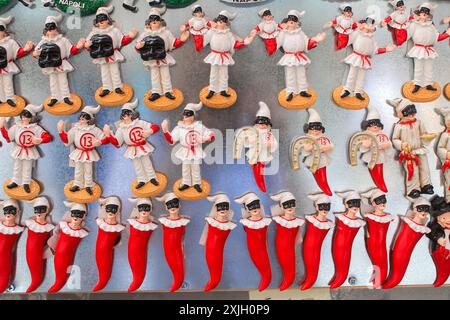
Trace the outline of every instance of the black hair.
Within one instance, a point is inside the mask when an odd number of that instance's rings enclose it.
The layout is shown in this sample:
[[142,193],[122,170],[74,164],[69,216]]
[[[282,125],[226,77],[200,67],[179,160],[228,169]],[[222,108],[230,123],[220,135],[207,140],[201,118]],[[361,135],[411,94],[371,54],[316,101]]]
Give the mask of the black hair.
[[430,201],[431,205],[431,215],[435,218],[447,212],[450,212],[450,203],[446,203],[445,197],[436,196]]
[[402,0],[398,1],[397,0],[396,7],[404,6],[404,1]]
[[130,116],[131,120],[133,120],[138,119],[140,115],[138,111],[134,111],[126,109],[121,111],[120,119],[122,120],[123,119],[123,115],[127,115]]
[[201,6],[197,6],[193,11],[192,13],[195,14],[193,13],[198,13],[199,12],[203,13],[203,10]]
[[433,15],[432,15],[430,10],[427,8],[421,7],[421,8],[414,10],[414,14],[417,15],[419,15],[421,13],[426,13],[432,21],[433,17]]
[[222,15],[217,15],[219,16],[215,18],[214,21],[215,22],[219,22],[219,21],[223,22],[227,24],[229,24],[229,20],[226,16]]
[[319,124],[322,132],[323,133],[325,133],[325,128],[322,124],[321,122],[310,122],[312,123],[308,123],[304,124],[303,131],[304,129],[304,133],[306,133],[310,130],[311,130],[315,129],[312,127],[317,126],[318,128]]
[[262,17],[269,16],[273,15],[272,14],[270,10],[265,10],[262,15]]
[[369,120],[364,120],[361,125],[362,129],[365,130],[369,127],[374,126],[381,127],[379,128],[384,129],[384,126],[382,122],[378,119],[371,119]]
[[78,118],[79,119],[83,117],[83,118],[87,120],[88,125],[92,125],[95,124],[95,118],[88,114],[89,113],[81,112]]
[[154,21],[158,21],[162,22],[163,21],[161,17],[157,15],[151,15],[146,19],[145,24],[146,25],[150,25],[150,23]]
[[38,115],[33,116],[30,111],[24,109],[19,115],[20,118],[25,117],[30,119],[30,124],[39,122],[40,118],[41,117],[37,116]]
[[288,15],[287,19],[286,17],[286,22],[291,21],[300,23],[298,22],[300,22],[297,16],[292,15]]
[[267,117],[260,116],[256,117],[256,118],[254,122],[254,124],[265,124],[270,126],[271,128],[272,126],[271,120]]
[[353,13],[352,8],[351,6],[347,6],[341,11],[345,12],[349,12]]
[[106,16],[107,20],[108,20],[108,24],[111,25],[115,22],[114,21],[109,15],[104,14],[100,14],[95,17],[93,21],[93,25],[96,26],[98,22],[97,21],[99,17],[103,15]]

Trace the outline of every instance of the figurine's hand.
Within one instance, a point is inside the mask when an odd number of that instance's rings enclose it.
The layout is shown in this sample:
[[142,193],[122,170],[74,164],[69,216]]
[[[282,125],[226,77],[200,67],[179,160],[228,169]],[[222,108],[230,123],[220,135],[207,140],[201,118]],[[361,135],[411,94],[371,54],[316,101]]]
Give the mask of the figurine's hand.
[[316,35],[316,36],[312,38],[313,41],[320,42],[324,40],[325,40],[326,36],[326,33],[324,32],[322,32]]
[[210,27],[212,28],[216,28],[217,24],[217,23],[211,20],[210,23]]
[[310,143],[305,143],[303,149],[307,152],[309,152],[313,150],[313,145]]
[[180,36],[180,40],[183,42],[186,42],[189,38],[190,34],[188,30],[184,30],[181,34]]
[[281,23],[280,25],[281,29],[286,29],[287,25],[286,23]]
[[144,139],[145,139],[152,135],[153,134],[153,130],[151,129],[145,131],[144,130],[142,134]]
[[249,36],[254,38],[258,33],[256,29],[254,29],[250,32]]
[[395,50],[397,47],[397,46],[393,44],[389,44],[391,45],[386,46],[386,50],[387,52],[391,52]]
[[85,46],[86,40],[85,38],[81,38],[77,43],[76,47],[79,49],[81,49]]
[[59,120],[61,121],[58,121],[57,125],[57,129],[59,133],[62,133],[64,130],[65,122],[63,120]]
[[254,38],[254,37],[249,36],[244,39],[244,43],[246,46],[251,44]]
[[42,143],[42,139],[38,137],[33,137],[32,140],[32,142],[34,145],[38,145]]
[[166,119],[164,119],[161,124],[161,128],[164,133],[168,132],[169,130],[169,121]]
[[111,135],[111,129],[109,125],[107,124],[105,124],[103,128],[103,132],[106,137],[110,137]]
[[407,150],[409,148],[409,144],[404,142],[404,143],[401,144],[401,149],[403,150]]
[[389,24],[383,20],[380,24],[382,28],[383,27],[385,27]]
[[450,29],[449,27],[446,31],[447,34],[450,35]]
[[369,148],[371,147],[372,143],[372,141],[368,139],[364,140],[362,144],[364,148],[368,149]]
[[131,28],[129,34],[128,34],[130,38],[134,39],[137,35],[137,33],[138,33],[136,28],[132,27],[134,28]]
[[442,20],[443,24],[449,24],[450,22],[450,17],[447,17]]
[[93,146],[96,147],[98,147],[102,145],[102,142],[99,140],[95,139],[93,142]]
[[135,47],[137,48],[135,49],[141,49],[144,45],[145,43],[143,41],[139,41],[137,42]]
[[28,52],[32,50],[34,46],[33,42],[31,41],[29,41],[25,44],[24,49],[24,50]]
[[4,128],[5,127],[6,119],[3,117],[1,117],[0,120],[0,128]]
[[32,55],[34,58],[38,58],[40,55],[41,51],[39,50],[34,50],[32,54]]
[[444,247],[446,246],[446,240],[445,238],[441,238],[437,240],[438,244]]
[[333,22],[331,21],[327,23],[322,27],[327,28],[331,28],[333,26]]
[[187,31],[187,29],[186,25],[182,24],[184,25],[181,25],[179,29],[181,31],[179,32],[183,32]]
[[446,160],[450,160],[450,152],[449,150],[446,154]]
[[91,47],[92,43],[90,40],[86,40],[84,44],[84,48],[89,49]]

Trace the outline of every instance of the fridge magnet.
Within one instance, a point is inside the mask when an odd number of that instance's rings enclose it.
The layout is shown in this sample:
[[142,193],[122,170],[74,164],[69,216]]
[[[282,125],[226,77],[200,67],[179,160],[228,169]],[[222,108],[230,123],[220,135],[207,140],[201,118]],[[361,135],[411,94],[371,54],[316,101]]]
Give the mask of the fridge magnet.
[[280,25],[274,20],[274,16],[269,8],[264,8],[258,11],[258,15],[261,21],[254,29],[259,36],[264,42],[267,54],[270,56],[276,52],[277,48],[277,37],[279,33],[280,29]]
[[404,0],[390,0],[389,3],[394,9],[392,13],[388,16],[381,22],[381,26],[383,27],[387,26],[392,35],[393,42],[398,46],[403,45],[408,39],[408,34],[407,34],[410,21],[414,19],[414,16],[408,13]]
[[195,48],[196,52],[200,52],[204,46],[204,37],[207,32],[211,26],[210,22],[211,20],[206,15],[201,5],[196,4],[191,7],[192,17],[186,22],[184,26],[188,29],[193,38]]
[[340,50],[347,47],[349,40],[349,36],[354,30],[358,28],[358,24],[353,15],[353,10],[349,3],[342,3],[339,7],[341,14],[325,25],[326,28],[333,28],[335,37],[335,49]]

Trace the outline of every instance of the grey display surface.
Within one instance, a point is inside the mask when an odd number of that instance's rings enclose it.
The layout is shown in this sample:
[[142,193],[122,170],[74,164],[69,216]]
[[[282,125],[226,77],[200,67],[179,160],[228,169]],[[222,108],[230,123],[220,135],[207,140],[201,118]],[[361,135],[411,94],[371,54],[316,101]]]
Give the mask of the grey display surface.
[[[276,65],[281,53],[268,58],[262,41],[257,37],[251,46],[238,50],[234,57],[236,64],[230,68],[230,84],[238,93],[238,103],[230,109],[217,110],[204,107],[200,112],[200,118],[208,127],[219,129],[225,138],[225,130],[238,128],[252,123],[258,108],[257,101],[264,101],[271,107],[273,127],[280,130],[279,172],[267,177],[268,193],[263,194],[257,190],[250,167],[242,164],[214,164],[202,166],[202,176],[211,183],[212,193],[225,192],[232,198],[249,191],[255,191],[260,195],[267,213],[273,203],[268,196],[281,190],[291,190],[298,199],[298,215],[313,213],[313,206],[305,195],[319,191],[310,172],[303,167],[295,173],[290,167],[289,151],[291,139],[302,132],[303,125],[307,119],[307,112],[286,110],[277,104],[277,94],[284,86],[284,70]],[[339,108],[330,100],[333,88],[342,84],[347,68],[342,61],[346,55],[345,51],[334,52],[332,33],[328,29],[326,41],[307,54],[313,60],[308,70],[309,83],[318,92],[318,99],[314,107],[319,111],[329,136],[335,145],[333,161],[328,170],[330,186],[336,191],[352,189],[365,191],[373,186],[367,168],[361,163],[355,168],[348,163],[347,146],[351,135],[360,130],[360,123],[365,117],[365,110],[351,111]],[[242,38],[260,22],[256,12],[268,5],[279,22],[293,8],[307,11],[302,20],[305,33],[311,37],[321,31],[324,24],[338,14],[339,1],[309,0],[276,0],[249,6],[228,5],[216,0],[199,0],[208,15],[214,17],[222,9],[239,12],[231,28]],[[401,85],[412,78],[412,61],[406,57],[404,45],[395,52],[373,57],[374,69],[367,74],[366,90],[371,98],[371,104],[379,109],[386,132],[390,136],[395,119],[392,108],[385,103],[386,98],[401,97]],[[57,223],[65,212],[63,187],[73,176],[73,169],[68,166],[68,150],[57,137],[56,123],[63,117],[55,117],[43,112],[42,126],[51,132],[55,139],[52,143],[41,146],[44,157],[38,162],[34,177],[46,186],[43,194],[49,196],[54,204],[52,220]],[[202,290],[209,276],[204,256],[204,247],[198,243],[210,205],[207,200],[193,202],[182,201],[182,212],[192,218],[185,235],[186,275],[182,290]],[[116,195],[122,198],[122,223],[133,207],[126,199],[132,195],[128,186],[135,177],[131,162],[123,157],[123,151],[108,145],[99,148],[102,158],[96,165],[96,178],[103,188],[103,196]],[[222,281],[217,289],[223,290],[241,290],[258,288],[259,276],[248,255],[243,227],[239,226],[231,234],[226,246]],[[173,85],[183,91],[186,102],[197,102],[200,89],[209,83],[209,66],[202,62],[209,50],[208,47],[199,54],[194,51],[193,41],[172,52],[177,63],[171,70]],[[141,102],[150,85],[150,77],[132,43],[121,50],[127,60],[121,66],[123,79],[135,89],[135,97],[141,99],[139,109],[142,118],[159,124],[167,117],[173,126],[179,117],[181,109],[165,112],[150,111]],[[80,277],[71,279],[62,292],[89,292],[97,281],[97,271],[95,263],[96,219],[99,203],[91,203],[86,224],[91,233],[80,244],[75,261]],[[167,291],[173,278],[164,258],[162,243],[162,231],[159,227],[150,238],[147,275],[140,291]],[[58,14],[45,8],[38,2],[36,8],[28,9],[18,4],[3,15],[15,15],[15,22],[9,26],[22,45],[29,39],[36,43],[40,40],[45,16]],[[27,57],[18,61],[23,72],[16,77],[16,91],[31,103],[40,104],[49,94],[47,77],[42,74],[35,59]],[[86,105],[95,105],[94,92],[101,84],[99,68],[92,63],[88,54],[84,52],[70,59],[77,69],[70,74],[71,88],[83,98]],[[424,237],[416,247],[401,285],[429,285],[434,281],[435,269],[428,251],[428,240]],[[389,190],[387,211],[397,215],[404,215],[410,203],[405,199],[402,170],[393,153],[385,165],[385,176]],[[116,249],[112,276],[104,291],[126,291],[131,281],[131,273],[127,259],[127,245],[128,235],[125,230]],[[354,286],[368,286],[372,269],[364,243],[364,235],[362,229],[355,238],[349,276],[354,277]],[[181,174],[181,168],[170,160],[171,148],[159,133],[149,139],[156,149],[153,155],[153,162],[157,170],[166,173],[169,178],[168,190]],[[112,16],[126,33],[133,27],[143,29],[148,10],[147,1],[138,1],[139,13],[132,14],[122,8],[120,1],[114,0],[115,10]],[[25,258],[26,231],[18,243],[14,292],[24,292],[31,282]],[[433,103],[418,104],[419,114],[430,132],[441,132],[444,128],[433,108],[448,105],[448,101],[442,97]],[[440,56],[435,63],[435,80],[442,86],[449,82],[450,58],[448,40],[436,45]],[[317,286],[324,287],[332,277],[334,270],[331,254],[331,231],[324,242]],[[387,1],[352,1],[356,18],[373,12],[383,19],[392,10]],[[190,8],[168,10],[164,17],[174,34],[179,34],[178,28],[190,18]],[[275,227],[272,223],[268,239],[273,277],[271,286],[276,287],[281,280],[281,272],[276,257],[274,245]],[[81,29],[62,28],[73,42],[87,35],[91,29],[93,16],[82,18]],[[12,146],[5,143],[0,151],[2,161],[0,176],[2,181],[10,177],[13,163],[9,153]],[[106,123],[113,125],[118,119],[121,109],[105,107],[96,118],[100,128]],[[436,193],[443,193],[436,157],[430,144],[429,159]],[[438,1],[439,7],[433,19],[441,32],[445,27],[439,22],[450,13],[450,1]],[[47,261],[46,277],[37,292],[45,292],[54,281],[53,258]],[[381,47],[391,42],[391,34],[384,28],[378,30],[376,37]],[[338,212],[344,208],[341,199],[335,195],[331,211]],[[299,249],[297,265],[297,281],[303,274],[303,263]],[[23,221],[32,215],[32,207],[23,201]],[[161,203],[154,201],[154,216],[165,213]],[[396,222],[391,225],[388,237],[389,245],[398,226]],[[233,207],[236,221],[239,217],[240,208],[236,203]],[[231,153],[232,140],[228,139],[223,146]],[[77,115],[62,118],[74,122]],[[408,1],[409,6],[421,3],[416,1]]]

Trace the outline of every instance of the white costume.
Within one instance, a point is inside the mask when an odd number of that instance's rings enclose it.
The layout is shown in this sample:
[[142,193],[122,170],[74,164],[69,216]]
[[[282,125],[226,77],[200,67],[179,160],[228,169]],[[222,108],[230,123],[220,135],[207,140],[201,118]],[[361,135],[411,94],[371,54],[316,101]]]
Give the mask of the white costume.
[[340,34],[349,35],[353,32],[355,28],[356,22],[353,17],[348,18],[342,15],[340,15],[335,18],[332,22],[334,26],[335,31]]
[[[444,191],[446,202],[450,202],[450,167],[447,166],[450,164],[447,159],[447,155],[450,151],[450,134],[448,129],[442,133],[438,142],[437,151],[437,155],[442,165],[444,172],[443,171],[444,185]],[[450,108],[446,107],[439,110],[444,117],[446,123],[450,121]]]
[[[277,22],[273,20],[271,21],[265,21],[267,20],[262,19],[260,23],[257,25],[256,30],[261,38],[264,39],[274,39],[278,36],[279,32],[279,26]],[[267,8],[264,8],[258,12],[258,17],[263,18],[263,14],[267,11],[271,11]]]
[[[410,23],[411,17],[406,11],[406,10],[402,11],[398,10],[394,10],[385,20],[388,24],[391,27],[395,29],[407,29]],[[399,1],[392,1],[389,3],[395,7],[397,5],[393,4]]]

